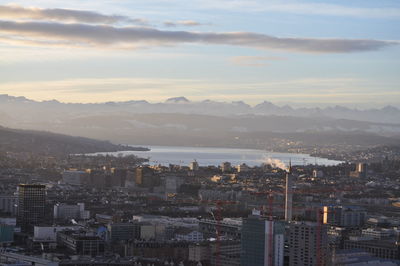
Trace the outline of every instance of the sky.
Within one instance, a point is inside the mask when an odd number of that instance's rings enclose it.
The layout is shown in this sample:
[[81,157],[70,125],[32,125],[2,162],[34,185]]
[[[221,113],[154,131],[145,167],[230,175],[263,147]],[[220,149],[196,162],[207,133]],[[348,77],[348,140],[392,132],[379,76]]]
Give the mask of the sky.
[[267,100],[276,103],[311,106],[334,105],[338,104],[359,107],[381,107],[387,105],[400,106],[400,0],[338,0],[334,1],[280,0],[78,0],[63,1],[53,0],[8,1],[0,0],[0,94],[23,96],[36,100],[58,100],[64,102],[95,102],[141,100],[159,102],[171,97],[185,96],[190,100],[244,101],[253,105]]

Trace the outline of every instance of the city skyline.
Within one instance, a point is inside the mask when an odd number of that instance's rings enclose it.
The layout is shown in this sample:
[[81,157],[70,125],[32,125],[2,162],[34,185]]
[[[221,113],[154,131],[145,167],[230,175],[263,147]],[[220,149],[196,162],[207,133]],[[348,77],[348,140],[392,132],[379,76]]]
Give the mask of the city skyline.
[[399,80],[399,46],[397,25],[400,18],[400,4],[395,1],[385,1],[377,3],[373,1],[337,1],[333,4],[328,1],[288,1],[284,3],[276,1],[202,1],[189,4],[179,0],[167,1],[97,1],[93,3],[78,1],[35,1],[34,5],[27,1],[0,1],[0,50],[1,54],[0,93],[21,96],[40,101],[55,99],[64,102],[96,102],[142,100],[157,102],[171,97],[184,96],[195,102],[208,99],[227,102],[242,100],[253,105],[265,100],[280,103],[319,105],[377,106],[392,105],[397,106],[400,101]]

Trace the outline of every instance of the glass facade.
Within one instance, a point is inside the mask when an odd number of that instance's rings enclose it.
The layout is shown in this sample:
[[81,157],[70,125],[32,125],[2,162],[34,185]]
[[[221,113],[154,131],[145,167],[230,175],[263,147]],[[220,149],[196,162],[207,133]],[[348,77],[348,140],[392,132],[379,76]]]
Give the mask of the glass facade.
[[45,222],[46,212],[46,198],[45,185],[26,184],[22,184],[18,186],[18,205],[17,226],[20,226],[22,232],[32,232],[35,225],[39,225]]

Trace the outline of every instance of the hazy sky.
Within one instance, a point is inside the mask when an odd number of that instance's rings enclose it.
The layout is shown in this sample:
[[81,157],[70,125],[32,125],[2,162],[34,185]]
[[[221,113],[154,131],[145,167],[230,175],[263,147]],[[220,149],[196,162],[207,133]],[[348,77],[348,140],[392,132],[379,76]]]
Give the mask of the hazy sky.
[[135,100],[162,101],[169,97],[184,96],[192,100],[208,99],[226,101],[244,100],[252,105],[266,100],[278,103],[288,102],[301,103],[347,104],[377,106],[389,104],[400,106],[400,0],[337,0],[333,1],[277,0],[84,0],[59,1],[55,0],[15,1],[0,1],[0,93],[26,97],[38,100],[56,99],[67,102],[93,102]]

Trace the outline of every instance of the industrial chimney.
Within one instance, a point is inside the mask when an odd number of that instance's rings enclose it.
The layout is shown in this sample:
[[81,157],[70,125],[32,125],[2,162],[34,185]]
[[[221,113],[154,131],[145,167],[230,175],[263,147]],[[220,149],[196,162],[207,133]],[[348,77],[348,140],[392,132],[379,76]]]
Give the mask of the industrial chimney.
[[293,179],[291,171],[291,160],[289,163],[289,168],[287,172],[286,173],[286,179],[285,198],[285,221],[289,222],[290,221],[292,220],[292,201],[293,195],[292,188],[293,184]]

